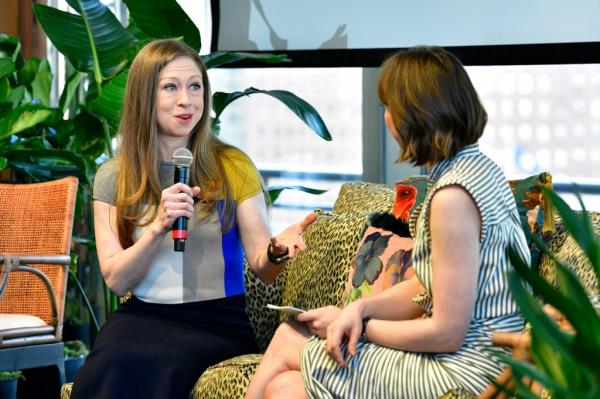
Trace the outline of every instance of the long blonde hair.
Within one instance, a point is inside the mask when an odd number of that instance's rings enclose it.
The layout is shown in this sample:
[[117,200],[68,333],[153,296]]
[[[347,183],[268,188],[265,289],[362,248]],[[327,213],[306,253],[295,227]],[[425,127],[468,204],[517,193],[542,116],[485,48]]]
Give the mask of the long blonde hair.
[[199,219],[203,220],[215,211],[217,199],[225,199],[225,205],[220,211],[223,222],[223,230],[229,230],[233,224],[235,208],[230,188],[220,158],[224,150],[234,148],[224,143],[212,134],[210,123],[211,95],[206,68],[196,51],[181,41],[167,39],[150,42],[138,53],[132,63],[129,73],[119,131],[121,138],[120,150],[118,155],[119,167],[116,196],[117,222],[120,243],[125,249],[133,244],[133,234],[136,227],[148,225],[157,215],[161,192],[159,165],[158,129],[156,110],[156,100],[159,76],[163,68],[170,62],[177,58],[186,57],[193,60],[201,72],[204,91],[204,110],[201,118],[191,132],[188,146],[194,157],[194,161],[190,169],[190,186],[198,185],[201,189],[201,203],[196,208]]

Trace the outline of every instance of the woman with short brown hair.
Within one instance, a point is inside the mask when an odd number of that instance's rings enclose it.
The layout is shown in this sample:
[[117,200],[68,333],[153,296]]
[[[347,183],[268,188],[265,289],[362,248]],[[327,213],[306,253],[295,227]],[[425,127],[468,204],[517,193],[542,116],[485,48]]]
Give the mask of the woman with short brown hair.
[[500,168],[479,150],[477,142],[486,124],[486,114],[464,68],[455,56],[439,47],[417,47],[392,55],[383,65],[378,86],[380,99],[385,108],[385,123],[400,146],[400,159],[428,167],[430,183],[421,210],[411,216],[409,224],[414,241],[412,259],[415,276],[373,296],[360,299],[341,310],[329,307],[308,311],[297,316],[298,322],[285,323],[277,330],[247,391],[246,399],[266,398],[394,398],[429,399],[439,397],[451,388],[462,388],[477,394],[484,390],[491,378],[501,373],[502,365],[488,350],[492,334],[497,331],[521,331],[524,321],[508,289],[506,272],[511,266],[507,248],[514,248],[524,260],[530,257],[512,193]]

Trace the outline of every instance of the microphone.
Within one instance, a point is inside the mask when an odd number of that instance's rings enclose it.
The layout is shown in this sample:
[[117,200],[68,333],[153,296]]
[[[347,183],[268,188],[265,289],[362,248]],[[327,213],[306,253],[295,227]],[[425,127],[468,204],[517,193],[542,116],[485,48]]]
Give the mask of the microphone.
[[[189,184],[189,168],[192,164],[193,156],[191,152],[186,148],[181,147],[175,150],[172,156],[172,160],[175,165],[174,174],[174,184],[181,182],[187,185]],[[185,251],[185,242],[187,238],[187,217],[180,216],[174,221],[172,228],[172,235],[174,242],[174,251],[181,252]]]

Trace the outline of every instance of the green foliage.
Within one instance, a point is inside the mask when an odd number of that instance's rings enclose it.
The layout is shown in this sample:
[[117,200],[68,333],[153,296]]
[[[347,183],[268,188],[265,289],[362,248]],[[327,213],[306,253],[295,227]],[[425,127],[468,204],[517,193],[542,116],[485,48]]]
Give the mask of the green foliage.
[[[524,375],[541,383],[550,391],[553,398],[600,398],[600,317],[589,299],[583,286],[569,267],[556,258],[542,241],[537,238],[536,243],[554,261],[559,286],[554,287],[533,271],[513,252],[509,253],[516,269],[509,272],[509,284],[514,297],[525,317],[531,325],[532,353],[535,366],[519,361],[508,359],[503,359],[512,366],[516,382]],[[584,212],[575,213],[558,195],[546,189],[543,194],[549,198],[561,217],[569,234],[574,238],[592,264],[596,278],[600,283],[600,243],[593,230],[591,220],[580,200]],[[554,320],[544,312],[540,301],[551,305],[564,315],[575,331],[568,332],[561,329]],[[516,394],[520,397],[531,397],[531,393],[522,384],[518,384]]]
[[79,340],[75,340],[71,341],[64,341],[64,351],[65,357],[70,357],[70,358],[74,357],[87,356],[89,353],[89,351],[83,342]]
[[[112,154],[112,141],[118,128],[129,67],[137,52],[149,41],[158,38],[179,38],[198,51],[202,45],[199,30],[175,0],[125,0],[130,16],[128,27],[123,27],[109,9],[99,0],[66,0],[76,13],[67,12],[38,3],[34,3],[34,12],[42,28],[52,43],[68,60],[66,81],[57,106],[50,104],[52,73],[46,60],[32,59],[24,60],[18,38],[0,34],[0,171],[10,167],[17,182],[31,182],[44,181],[70,175],[78,177],[80,181],[76,213],[76,223],[73,242],[81,246],[94,242],[90,205],[91,185],[99,163]],[[316,110],[305,101],[291,93],[281,90],[266,91],[250,88],[243,92],[227,93],[215,93],[213,102],[216,106],[214,124],[216,134],[219,126],[218,117],[227,105],[241,96],[260,93],[269,95],[280,101],[321,137],[331,141],[330,133]],[[290,62],[286,55],[280,55],[219,52],[203,56],[208,68],[219,66],[245,59],[256,59],[267,63]],[[116,296],[104,297],[107,313],[116,307]],[[275,200],[284,187],[275,187],[270,198]],[[68,274],[83,292],[73,270]],[[303,191],[318,193],[324,191],[295,187]],[[97,258],[86,262],[97,267]],[[85,294],[86,306],[91,308]]]
[[19,370],[15,370],[11,371],[0,371],[0,381],[4,381],[22,378],[24,378],[22,372]]

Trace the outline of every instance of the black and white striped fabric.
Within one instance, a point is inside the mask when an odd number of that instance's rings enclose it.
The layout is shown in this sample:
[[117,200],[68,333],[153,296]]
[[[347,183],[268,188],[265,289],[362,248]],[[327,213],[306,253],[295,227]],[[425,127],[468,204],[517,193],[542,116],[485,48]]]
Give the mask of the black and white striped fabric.
[[464,342],[459,352],[438,354],[404,352],[361,341],[347,368],[341,368],[328,358],[324,350],[324,342],[316,337],[311,338],[303,348],[302,357],[302,373],[309,398],[400,398],[423,399],[436,398],[453,388],[463,388],[475,393],[483,391],[490,381],[501,372],[502,365],[490,354],[491,336],[495,331],[520,331],[525,324],[507,286],[506,273],[510,266],[506,248],[512,247],[525,259],[529,261],[530,256],[518,216],[514,198],[502,171],[493,161],[479,151],[478,144],[463,148],[457,155],[434,166],[430,174],[431,182],[420,212],[416,212],[410,222],[411,232],[415,238],[413,252],[413,266],[417,275],[427,291],[418,301],[429,315],[434,311],[431,306],[431,245],[428,217],[431,200],[439,188],[451,185],[460,185],[470,193],[480,211],[482,222],[480,242],[480,264],[475,307],[470,325]]

